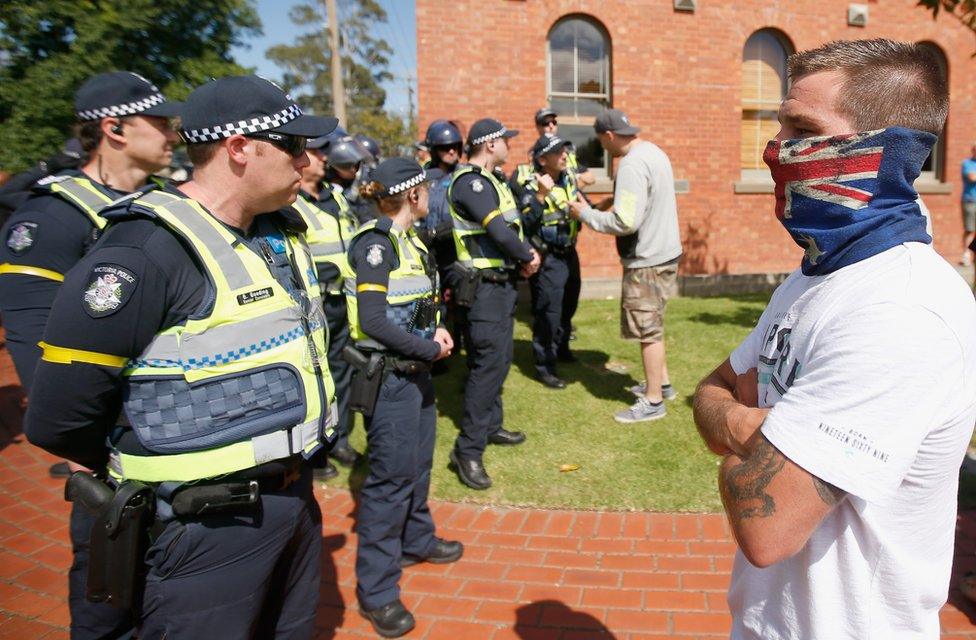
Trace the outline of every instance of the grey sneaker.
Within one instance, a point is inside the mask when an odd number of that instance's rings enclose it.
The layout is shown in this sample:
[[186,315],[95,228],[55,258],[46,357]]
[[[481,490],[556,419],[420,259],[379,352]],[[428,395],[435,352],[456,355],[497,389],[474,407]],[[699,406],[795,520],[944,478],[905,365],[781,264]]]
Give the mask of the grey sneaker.
[[641,396],[634,405],[627,409],[614,414],[614,419],[619,422],[624,423],[631,423],[656,420],[663,418],[668,414],[663,402],[658,404],[653,404]]
[[[662,396],[664,400],[674,400],[677,396],[676,390],[669,384],[662,386]],[[636,397],[644,397],[646,389],[646,381],[644,381],[639,384],[631,387],[630,390]]]

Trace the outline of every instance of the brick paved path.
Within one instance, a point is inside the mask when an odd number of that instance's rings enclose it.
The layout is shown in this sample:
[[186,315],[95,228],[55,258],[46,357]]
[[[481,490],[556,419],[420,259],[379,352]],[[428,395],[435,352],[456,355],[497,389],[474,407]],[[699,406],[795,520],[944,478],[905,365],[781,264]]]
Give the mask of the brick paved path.
[[[615,638],[619,640],[728,637],[729,620],[725,599],[734,548],[723,518],[718,515],[584,512],[497,508],[434,502],[432,508],[441,536],[463,540],[467,550],[461,562],[446,566],[419,565],[406,569],[401,583],[406,604],[417,614],[418,626],[407,638],[459,640],[573,640]],[[46,469],[55,460],[18,437],[20,396],[0,353],[0,506],[0,639],[67,638],[66,570],[70,562],[67,528],[67,505],[62,498],[62,483],[47,478]],[[355,610],[354,547],[354,499],[344,488],[318,487],[317,491],[324,515],[325,550],[317,638],[328,639],[376,637]],[[942,615],[943,639],[976,639],[976,610],[953,589]],[[953,583],[961,572],[976,569],[976,512],[960,516]]]

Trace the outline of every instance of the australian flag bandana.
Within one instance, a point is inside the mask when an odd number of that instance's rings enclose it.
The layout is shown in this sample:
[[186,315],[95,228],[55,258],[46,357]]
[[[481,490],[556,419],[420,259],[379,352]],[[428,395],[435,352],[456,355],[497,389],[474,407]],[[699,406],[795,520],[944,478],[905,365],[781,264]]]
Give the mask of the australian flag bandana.
[[931,243],[913,184],[936,139],[933,134],[899,127],[839,136],[770,141],[762,157],[770,169],[775,183],[776,215],[798,245],[806,250],[801,266],[804,275],[811,276],[827,274],[906,242]]

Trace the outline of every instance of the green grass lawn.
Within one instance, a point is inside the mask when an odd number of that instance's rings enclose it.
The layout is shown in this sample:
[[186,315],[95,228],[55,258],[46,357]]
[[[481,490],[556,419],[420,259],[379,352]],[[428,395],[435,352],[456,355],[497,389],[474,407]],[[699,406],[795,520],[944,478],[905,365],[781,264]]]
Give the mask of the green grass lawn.
[[[579,363],[561,366],[560,374],[569,384],[565,390],[550,390],[535,381],[526,304],[521,306],[515,333],[515,362],[504,387],[505,427],[526,432],[528,442],[516,447],[489,446],[484,461],[495,485],[487,491],[469,490],[447,469],[448,455],[458,430],[465,368],[462,358],[452,358],[449,373],[435,377],[439,418],[431,494],[440,499],[498,504],[623,510],[690,511],[721,510],[716,484],[717,458],[705,450],[692,421],[691,396],[698,381],[727,356],[756,322],[766,302],[766,296],[726,298],[678,298],[669,303],[666,322],[669,369],[679,397],[668,404],[668,416],[660,421],[627,425],[616,423],[611,416],[635,400],[627,388],[643,379],[637,344],[619,338],[619,302],[615,300],[582,300],[575,322],[578,338],[572,345]],[[350,477],[346,471],[328,484],[339,486],[361,484],[366,465],[359,466]],[[365,450],[365,436],[359,418],[350,441],[359,451]],[[561,465],[579,465],[576,471],[560,472]]]

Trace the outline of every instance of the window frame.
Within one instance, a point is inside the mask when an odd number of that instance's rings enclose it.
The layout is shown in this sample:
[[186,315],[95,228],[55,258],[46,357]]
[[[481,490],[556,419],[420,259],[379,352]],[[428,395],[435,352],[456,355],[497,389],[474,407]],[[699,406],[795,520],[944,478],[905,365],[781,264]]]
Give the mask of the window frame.
[[[612,69],[613,47],[609,32],[602,23],[590,16],[583,14],[568,14],[557,19],[548,30],[546,38],[546,86],[547,104],[552,108],[553,100],[591,100],[603,103],[604,108],[612,108]],[[596,29],[603,39],[605,53],[602,64],[605,80],[605,91],[601,93],[580,93],[577,89],[572,92],[553,91],[552,34],[566,23],[576,20],[584,22]],[[560,127],[565,125],[576,126],[592,127],[596,117],[581,117],[557,112]],[[596,179],[610,179],[612,175],[612,160],[609,153],[603,150],[604,167],[587,167]],[[579,50],[574,43],[573,68],[573,88],[579,89]]]
[[[946,183],[946,163],[947,131],[949,122],[947,114],[946,121],[940,134],[932,149],[931,156],[932,162],[931,169],[921,171],[915,183],[942,184]],[[935,53],[938,59],[947,83],[949,79],[949,60],[941,46],[931,40],[923,40],[916,43]]]
[[[746,48],[750,40],[760,34],[767,34],[774,38],[781,48],[783,53],[783,89],[782,94],[784,98],[790,87],[790,81],[786,66],[786,60],[796,51],[792,42],[786,34],[777,28],[765,27],[753,31],[744,41],[741,49],[740,64],[740,73],[744,75],[746,60]],[[742,166],[741,153],[742,138],[744,134],[743,126],[746,109],[746,100],[742,91],[744,76],[740,76],[739,101],[740,114],[739,157],[738,162],[741,182],[750,184],[761,183],[773,183],[768,167],[754,168],[746,168]],[[755,109],[755,111],[778,114],[779,106],[775,110],[769,109]]]

